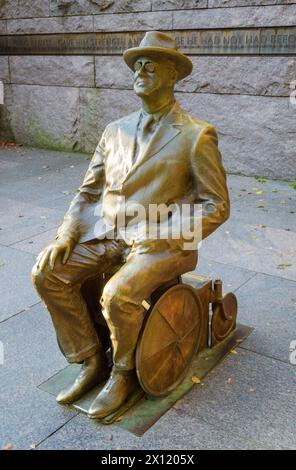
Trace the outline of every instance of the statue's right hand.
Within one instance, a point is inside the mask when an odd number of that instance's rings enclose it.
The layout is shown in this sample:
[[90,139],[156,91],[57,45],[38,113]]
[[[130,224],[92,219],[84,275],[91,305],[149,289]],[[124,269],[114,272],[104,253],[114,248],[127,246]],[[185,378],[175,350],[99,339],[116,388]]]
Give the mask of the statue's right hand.
[[61,261],[64,265],[66,263],[76,243],[71,239],[67,238],[62,238],[55,241],[49,245],[38,255],[37,260],[37,267],[42,271],[48,263],[51,271],[54,267],[56,260],[59,255],[63,255]]

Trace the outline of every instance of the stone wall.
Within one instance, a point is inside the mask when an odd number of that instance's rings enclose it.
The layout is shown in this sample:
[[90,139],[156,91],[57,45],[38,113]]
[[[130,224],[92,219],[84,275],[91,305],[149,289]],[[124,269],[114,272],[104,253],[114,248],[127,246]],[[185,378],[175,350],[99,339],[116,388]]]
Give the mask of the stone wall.
[[[296,180],[296,106],[290,103],[290,82],[296,79],[296,57],[282,54],[277,56],[257,55],[212,55],[192,56],[194,67],[193,74],[177,85],[177,97],[183,107],[191,113],[214,124],[219,132],[221,149],[226,167],[229,172]],[[0,107],[0,138],[39,147],[93,152],[105,124],[139,108],[139,100],[132,91],[132,74],[119,55],[48,56],[2,55],[0,59],[0,79],[5,83],[5,105]],[[48,0],[36,1],[0,0],[0,35],[8,35],[135,31],[140,32],[155,29],[168,31],[181,30],[201,30],[219,28],[296,27],[296,0],[128,0]]]

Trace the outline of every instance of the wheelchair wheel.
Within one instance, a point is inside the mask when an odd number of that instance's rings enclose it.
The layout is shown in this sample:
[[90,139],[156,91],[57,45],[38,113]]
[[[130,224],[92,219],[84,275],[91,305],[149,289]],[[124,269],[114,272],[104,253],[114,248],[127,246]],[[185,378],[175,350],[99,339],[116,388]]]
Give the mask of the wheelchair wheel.
[[203,324],[202,305],[193,288],[189,285],[179,284],[168,289],[148,312],[137,347],[136,358],[136,365],[139,382],[146,393],[152,396],[166,396],[183,380],[192,359],[200,344]]

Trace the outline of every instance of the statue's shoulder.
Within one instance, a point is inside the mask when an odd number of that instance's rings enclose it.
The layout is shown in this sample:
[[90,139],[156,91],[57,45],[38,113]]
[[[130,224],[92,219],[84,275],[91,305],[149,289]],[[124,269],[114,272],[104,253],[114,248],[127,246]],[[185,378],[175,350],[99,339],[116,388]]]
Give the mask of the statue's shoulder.
[[192,131],[194,133],[198,133],[202,130],[206,128],[214,128],[214,126],[210,123],[204,120],[203,120],[196,116],[191,115],[191,114],[180,107],[179,108],[179,112],[181,113],[183,121],[185,124],[188,131]]
[[205,128],[211,127],[213,128],[214,126],[210,123],[207,121],[201,119],[198,117],[190,115],[192,114],[187,113],[186,112],[189,125],[190,125],[197,131],[199,131]]
[[138,119],[139,114],[139,110],[124,116],[116,120],[109,123],[106,127],[106,131],[112,133],[112,131],[116,131],[120,128],[125,126],[129,123],[133,122],[137,119]]

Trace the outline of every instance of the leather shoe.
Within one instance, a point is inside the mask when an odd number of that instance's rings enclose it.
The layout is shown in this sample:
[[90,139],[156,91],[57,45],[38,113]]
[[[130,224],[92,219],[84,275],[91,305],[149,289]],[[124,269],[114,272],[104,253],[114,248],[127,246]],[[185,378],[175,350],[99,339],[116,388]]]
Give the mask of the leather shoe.
[[70,404],[74,402],[83,396],[87,392],[100,383],[104,381],[108,378],[109,372],[107,365],[107,361],[103,352],[99,352],[84,360],[82,368],[79,374],[73,383],[59,393],[56,398],[56,401],[61,404]]
[[109,415],[118,409],[126,400],[130,394],[132,392],[139,386],[136,378],[135,369],[124,371],[113,368],[109,379],[94,401],[89,409],[88,416],[95,419],[103,418]]

